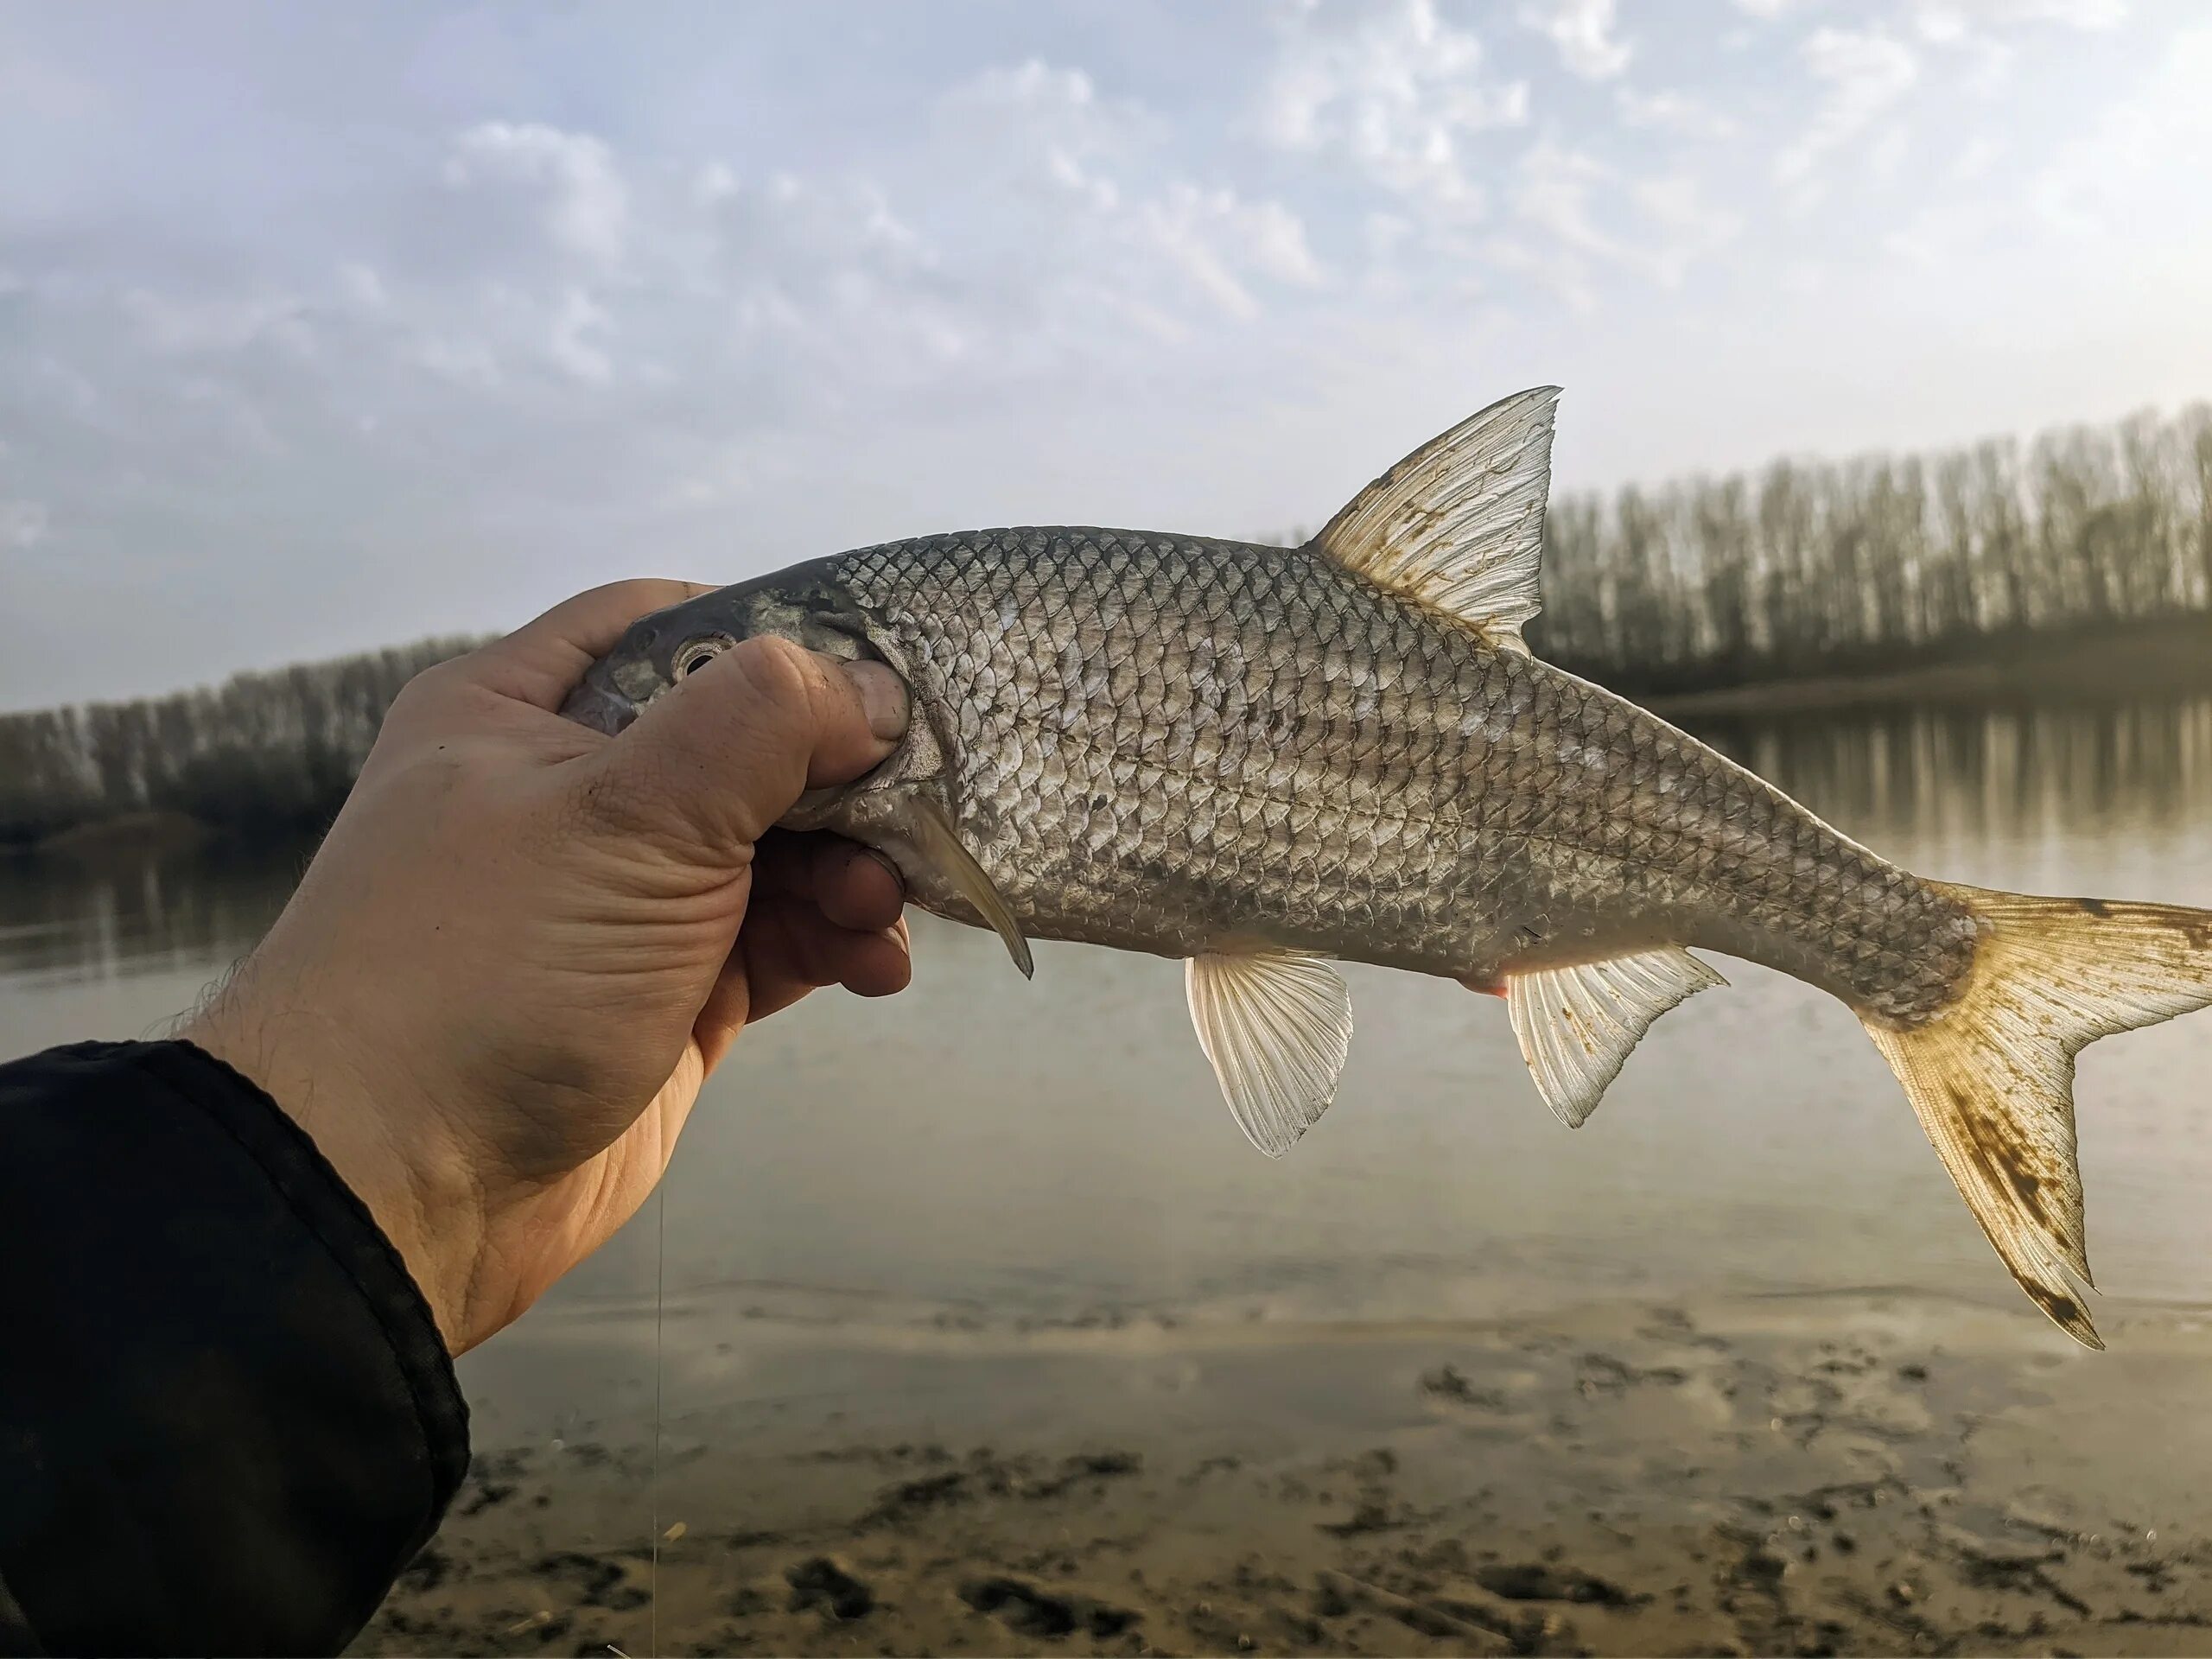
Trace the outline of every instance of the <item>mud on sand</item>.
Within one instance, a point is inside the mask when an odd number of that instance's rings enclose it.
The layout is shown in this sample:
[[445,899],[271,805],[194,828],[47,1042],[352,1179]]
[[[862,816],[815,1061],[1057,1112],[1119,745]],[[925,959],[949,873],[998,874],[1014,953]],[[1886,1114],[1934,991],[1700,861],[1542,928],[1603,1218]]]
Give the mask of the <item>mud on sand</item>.
[[673,1378],[653,1506],[650,1450],[586,1437],[481,1452],[454,1516],[353,1649],[357,1653],[2200,1653],[2212,1650],[2211,1326],[2185,1313],[2105,1311],[2109,1354],[2086,1355],[2029,1315],[1871,1294],[1591,1312],[1485,1326],[1328,1327],[1126,1320],[1026,1332],[752,1319]]

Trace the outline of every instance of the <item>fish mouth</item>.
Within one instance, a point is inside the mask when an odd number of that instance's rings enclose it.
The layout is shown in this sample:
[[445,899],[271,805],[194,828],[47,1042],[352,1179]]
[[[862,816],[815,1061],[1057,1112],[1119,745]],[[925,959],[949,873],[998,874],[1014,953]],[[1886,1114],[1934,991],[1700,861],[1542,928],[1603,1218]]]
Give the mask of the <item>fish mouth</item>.
[[627,697],[588,681],[571,693],[560,709],[561,716],[610,736],[617,735],[636,719],[639,707]]

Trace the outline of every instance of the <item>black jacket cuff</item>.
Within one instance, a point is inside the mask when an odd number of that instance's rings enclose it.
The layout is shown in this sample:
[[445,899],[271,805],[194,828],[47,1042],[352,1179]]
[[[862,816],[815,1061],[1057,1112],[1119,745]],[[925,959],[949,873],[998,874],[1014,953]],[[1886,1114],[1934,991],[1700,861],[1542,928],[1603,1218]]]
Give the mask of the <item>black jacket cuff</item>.
[[255,1084],[188,1043],[77,1044],[0,1067],[0,1643],[6,1642],[11,1596],[19,1634],[50,1652],[337,1652],[356,1633],[442,1518],[467,1465],[467,1412],[430,1312],[394,1248],[302,1130]]

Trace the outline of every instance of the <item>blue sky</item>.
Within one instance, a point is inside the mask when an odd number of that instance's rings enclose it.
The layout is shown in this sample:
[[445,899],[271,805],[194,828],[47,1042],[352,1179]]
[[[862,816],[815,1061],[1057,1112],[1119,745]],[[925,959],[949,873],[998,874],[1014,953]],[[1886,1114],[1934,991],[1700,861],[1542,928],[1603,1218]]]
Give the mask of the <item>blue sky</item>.
[[1570,487],[1755,465],[1777,453],[1916,447],[2183,404],[2212,391],[2212,10],[2177,0],[1362,0],[1361,3],[294,5],[0,3],[0,708],[127,695],[438,631],[505,626],[577,587],[633,573],[732,581],[794,559],[906,533],[1006,522],[1073,521],[1254,535],[1313,525],[1405,449],[1498,395],[1538,381],[1564,385],[1558,472]]

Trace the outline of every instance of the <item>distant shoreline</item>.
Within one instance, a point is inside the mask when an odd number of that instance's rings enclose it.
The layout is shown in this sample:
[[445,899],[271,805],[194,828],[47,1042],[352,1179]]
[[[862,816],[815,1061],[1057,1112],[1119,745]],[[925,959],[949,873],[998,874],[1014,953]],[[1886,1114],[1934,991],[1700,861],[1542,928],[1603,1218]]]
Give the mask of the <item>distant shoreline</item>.
[[1877,671],[1770,678],[1690,690],[1656,692],[1634,699],[1668,719],[1706,715],[1826,714],[1866,709],[2075,702],[2212,695],[2212,615],[2189,615],[2095,630],[2011,636],[1977,642],[1973,649],[1935,661]]
[[[1947,643],[1919,663],[1887,657],[1850,671],[1796,675],[1764,673],[1705,683],[1712,671],[1612,681],[1608,687],[1669,721],[1690,724],[1746,718],[1816,716],[1863,711],[2094,703],[2212,695],[2212,613],[2190,613],[2044,632],[2020,631]],[[277,845],[298,841],[308,826],[296,809],[264,823],[249,808],[221,824],[179,810],[137,810],[86,819],[37,838],[0,841],[0,855],[94,857],[183,849],[217,839],[231,845]],[[326,803],[325,822],[344,799],[341,789]]]

